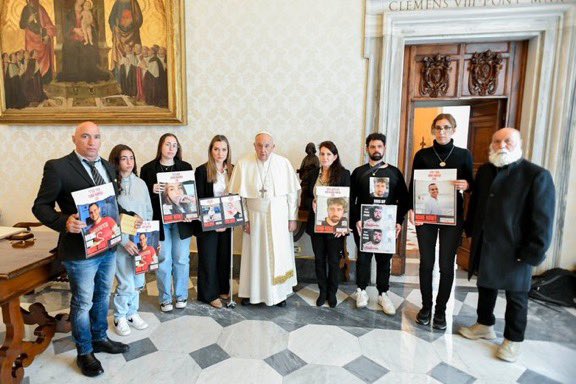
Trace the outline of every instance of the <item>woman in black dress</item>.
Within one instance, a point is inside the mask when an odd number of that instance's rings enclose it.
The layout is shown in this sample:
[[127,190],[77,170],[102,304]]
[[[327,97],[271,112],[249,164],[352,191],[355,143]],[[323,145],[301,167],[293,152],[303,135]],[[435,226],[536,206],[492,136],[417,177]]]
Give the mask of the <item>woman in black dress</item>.
[[344,250],[345,238],[342,233],[328,234],[314,233],[316,218],[316,186],[333,186],[350,187],[350,172],[343,167],[338,154],[338,149],[332,141],[324,141],[319,145],[320,157],[320,168],[310,171],[307,181],[307,195],[302,197],[309,212],[306,232],[310,235],[315,258],[315,268],[319,289],[319,296],[316,302],[316,306],[322,306],[327,300],[330,307],[335,307],[337,303],[336,295],[338,288],[339,272],[339,262]]
[[[433,320],[433,328],[441,330],[447,329],[445,314],[446,305],[450,297],[454,276],[454,266],[456,251],[460,244],[463,227],[463,192],[470,191],[473,179],[473,167],[471,154],[467,149],[454,146],[453,136],[456,128],[456,122],[453,116],[449,114],[439,114],[432,122],[431,131],[435,138],[432,146],[422,149],[416,153],[413,162],[412,170],[431,169],[457,169],[457,180],[453,182],[457,192],[457,222],[455,226],[448,225],[426,224],[414,223],[414,211],[410,211],[410,221],[416,225],[416,229],[420,255],[419,277],[422,300],[422,307],[417,316],[416,323],[423,325],[430,324],[432,309],[432,278],[435,259],[435,250],[437,238],[439,236],[439,256],[440,280]],[[410,185],[410,194],[414,195],[414,171]],[[413,198],[409,204],[413,206]]]
[[[231,229],[224,229],[202,232],[201,223],[197,220],[194,225],[198,249],[198,300],[209,304],[216,308],[223,308],[220,299],[228,299],[229,288]],[[228,182],[232,172],[231,156],[229,143],[226,137],[222,135],[217,135],[211,140],[208,150],[208,161],[196,168],[195,176],[198,198],[218,197],[227,193]]]

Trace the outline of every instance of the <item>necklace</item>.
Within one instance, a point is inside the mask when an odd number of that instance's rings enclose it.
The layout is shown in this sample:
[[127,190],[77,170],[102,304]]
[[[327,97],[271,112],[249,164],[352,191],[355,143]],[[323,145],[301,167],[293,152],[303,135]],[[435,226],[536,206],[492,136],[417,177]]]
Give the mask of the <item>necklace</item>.
[[160,163],[159,164],[162,171],[163,172],[171,172],[173,170],[174,164],[173,164],[169,166],[165,166]]
[[446,165],[446,161],[451,155],[455,147],[454,145],[451,150],[447,156],[443,159],[441,158],[434,147],[432,145],[432,148],[435,154],[440,161],[439,166],[441,167],[445,167]]
[[371,168],[372,172],[371,173],[372,176],[375,176],[377,172],[380,168],[385,168],[388,166],[386,162],[382,161],[381,161],[377,163],[372,167]]
[[325,186],[329,185],[329,180],[325,181],[324,182],[323,169],[321,168],[319,173],[318,182],[321,186]]
[[270,159],[265,173],[263,173],[261,169],[260,163],[258,160],[257,167],[262,187],[259,191],[262,199],[264,196],[267,191],[265,187],[265,183],[267,179],[269,173],[271,161]]

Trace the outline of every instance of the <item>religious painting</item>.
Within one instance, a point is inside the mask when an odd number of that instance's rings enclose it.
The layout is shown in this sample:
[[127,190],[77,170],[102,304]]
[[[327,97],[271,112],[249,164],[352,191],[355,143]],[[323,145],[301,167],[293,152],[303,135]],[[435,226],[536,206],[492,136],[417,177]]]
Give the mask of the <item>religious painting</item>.
[[2,54],[2,75],[0,79],[0,123],[29,124],[52,124],[90,120],[105,124],[185,124],[186,115],[185,76],[184,0],[0,0],[0,50]]

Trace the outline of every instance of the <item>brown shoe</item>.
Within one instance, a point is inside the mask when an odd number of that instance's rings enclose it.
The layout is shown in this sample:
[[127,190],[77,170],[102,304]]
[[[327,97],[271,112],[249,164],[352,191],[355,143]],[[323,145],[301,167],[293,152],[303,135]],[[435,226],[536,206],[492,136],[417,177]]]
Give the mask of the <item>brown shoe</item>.
[[215,308],[220,309],[223,307],[222,302],[221,303],[220,299],[216,299],[212,301],[211,300],[210,305]]

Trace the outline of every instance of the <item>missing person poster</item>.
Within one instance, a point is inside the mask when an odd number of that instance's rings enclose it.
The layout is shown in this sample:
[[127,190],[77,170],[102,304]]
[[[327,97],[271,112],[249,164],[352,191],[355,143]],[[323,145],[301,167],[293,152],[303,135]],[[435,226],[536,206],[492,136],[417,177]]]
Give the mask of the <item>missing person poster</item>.
[[349,205],[350,187],[345,187],[326,186],[328,187],[316,187],[316,212],[315,233],[334,233],[338,232],[345,233],[349,231]]
[[207,231],[238,226],[244,224],[245,221],[243,208],[241,198],[239,195],[229,195],[225,196],[210,198],[199,198],[202,227],[203,231]]
[[186,220],[198,219],[197,197],[194,174],[194,171],[182,171],[178,172],[162,172],[157,174],[157,182],[164,184],[164,190],[159,195],[162,214],[162,220],[164,224],[179,222]]
[[82,233],[84,240],[84,244],[87,257],[92,257],[116,246],[121,240],[121,231],[118,225],[119,221],[119,213],[114,188],[112,183],[108,183],[71,193],[76,205],[80,220],[86,223],[86,227],[82,229]]
[[453,183],[457,178],[457,169],[427,169],[427,170],[414,170],[414,211],[416,223],[448,225],[456,225],[456,189]]
[[134,258],[136,274],[141,274],[158,269],[159,245],[159,221],[143,221],[142,225],[138,228],[138,232],[134,237],[133,242],[138,246],[138,254]]
[[370,204],[361,204],[361,218],[362,224],[361,245],[360,249],[362,252],[375,253],[381,253],[394,254],[396,251],[396,223],[397,205]]

